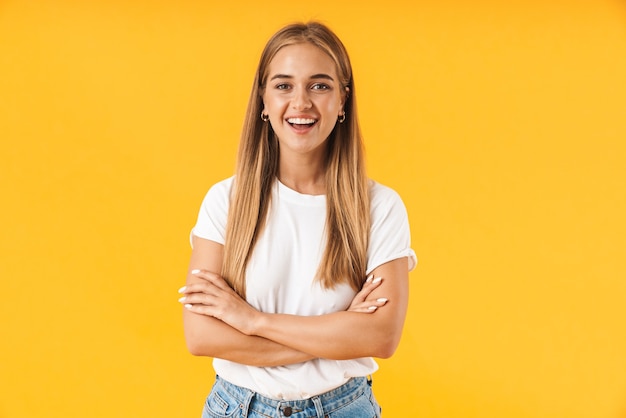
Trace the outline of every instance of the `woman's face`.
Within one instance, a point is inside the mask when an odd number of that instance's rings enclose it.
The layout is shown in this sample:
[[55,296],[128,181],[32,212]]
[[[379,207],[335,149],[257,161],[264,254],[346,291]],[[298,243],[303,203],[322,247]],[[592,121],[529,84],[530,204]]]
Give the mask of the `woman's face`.
[[334,61],[323,51],[311,43],[302,43],[282,47],[270,62],[266,86],[263,96],[264,113],[269,115],[269,120],[280,144],[281,158],[292,153],[300,154],[323,155],[323,146],[334,127],[343,108],[345,93],[337,76]]

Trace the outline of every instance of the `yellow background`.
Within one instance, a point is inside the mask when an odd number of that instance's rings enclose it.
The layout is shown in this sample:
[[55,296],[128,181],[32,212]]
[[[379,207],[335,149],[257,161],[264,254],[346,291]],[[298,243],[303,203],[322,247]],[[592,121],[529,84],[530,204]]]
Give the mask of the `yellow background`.
[[176,290],[182,285],[189,255],[188,234],[209,185],[232,174],[236,147],[256,63],[267,37],[287,22],[317,18],[329,24],[345,42],[352,57],[370,176],[400,192],[410,213],[413,242],[421,263],[411,275],[410,309],[401,346],[375,376],[375,388],[386,417],[470,418],[626,418],[626,15],[626,2],[615,0],[433,0],[369,2],[200,1],[0,0],[0,279],[0,418],[62,417],[197,417],[214,376],[208,359],[194,358],[185,351]]

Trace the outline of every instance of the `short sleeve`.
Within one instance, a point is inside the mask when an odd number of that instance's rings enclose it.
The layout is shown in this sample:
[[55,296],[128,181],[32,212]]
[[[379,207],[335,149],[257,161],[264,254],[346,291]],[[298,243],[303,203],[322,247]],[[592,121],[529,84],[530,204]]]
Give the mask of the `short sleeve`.
[[370,239],[368,250],[367,275],[380,265],[399,258],[408,257],[409,271],[413,270],[418,262],[415,252],[411,248],[410,231],[407,212],[403,202],[398,194],[394,190],[374,182],[371,188],[371,222]]
[[211,187],[204,198],[199,211],[196,223],[190,234],[200,238],[207,239],[223,245],[225,242],[225,235],[229,204],[230,192],[233,179],[232,177],[217,183]]

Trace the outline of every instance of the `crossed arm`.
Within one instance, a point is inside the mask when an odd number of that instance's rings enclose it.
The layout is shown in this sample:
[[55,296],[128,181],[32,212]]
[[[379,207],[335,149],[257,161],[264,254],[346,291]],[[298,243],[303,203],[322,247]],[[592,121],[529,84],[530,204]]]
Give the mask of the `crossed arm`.
[[220,244],[194,236],[192,253],[186,286],[182,289],[183,297],[181,301],[185,306],[183,316],[186,342],[191,353],[195,355],[217,357],[248,365],[269,367],[297,363],[316,358],[325,358],[338,360],[372,356],[386,358],[392,355],[399,343],[408,303],[408,267],[406,257],[378,266],[370,277],[383,279],[377,281],[370,279],[356,296],[348,310],[319,316],[301,316],[281,314],[271,314],[259,312],[238,296],[217,273],[221,270],[223,248]]

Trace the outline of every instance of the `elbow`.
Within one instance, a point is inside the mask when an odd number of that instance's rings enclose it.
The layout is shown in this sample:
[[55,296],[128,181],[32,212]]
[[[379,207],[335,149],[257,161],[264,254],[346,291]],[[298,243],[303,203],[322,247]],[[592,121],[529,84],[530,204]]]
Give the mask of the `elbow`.
[[402,328],[392,330],[381,330],[376,341],[378,341],[374,348],[372,356],[383,359],[387,359],[393,356],[399,344],[401,338]]
[[186,343],[187,349],[191,355],[196,356],[205,356],[207,355],[205,349],[202,345],[197,343],[197,342],[187,338]]
[[184,337],[187,349],[190,354],[194,356],[214,357],[216,349],[215,341],[212,337],[212,329],[206,325],[207,320],[192,313],[187,313],[186,311],[184,318]]
[[211,351],[211,346],[208,342],[206,338],[202,338],[201,334],[194,332],[190,330],[186,330],[185,335],[185,340],[187,349],[191,355],[196,356],[213,357]]
[[399,342],[389,340],[391,341],[386,341],[376,347],[376,352],[374,355],[374,357],[385,359],[392,357],[396,350]]

